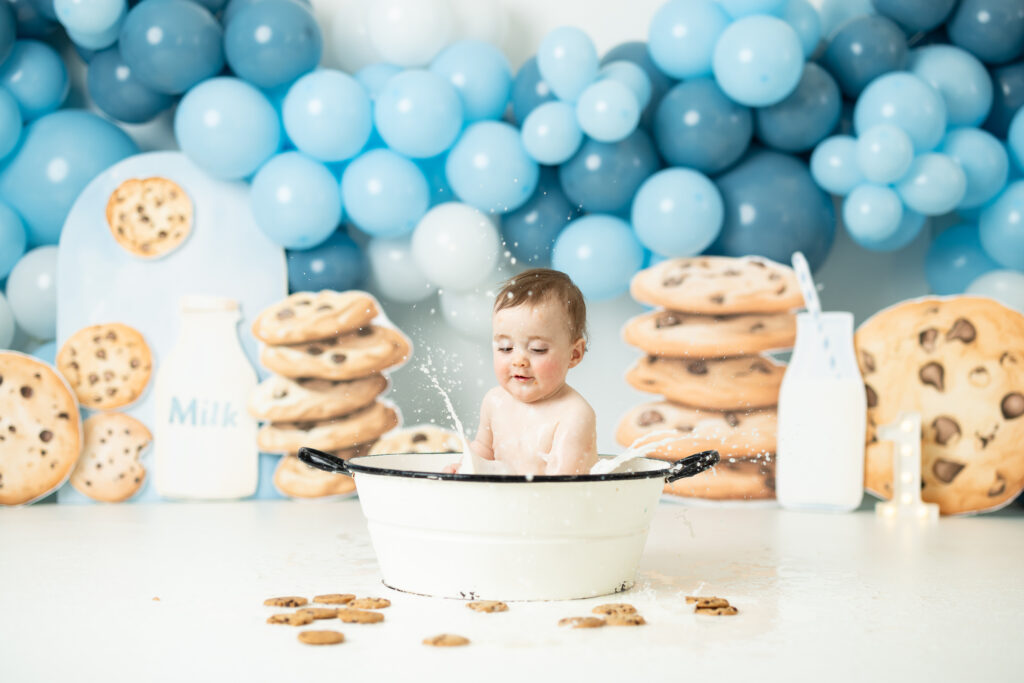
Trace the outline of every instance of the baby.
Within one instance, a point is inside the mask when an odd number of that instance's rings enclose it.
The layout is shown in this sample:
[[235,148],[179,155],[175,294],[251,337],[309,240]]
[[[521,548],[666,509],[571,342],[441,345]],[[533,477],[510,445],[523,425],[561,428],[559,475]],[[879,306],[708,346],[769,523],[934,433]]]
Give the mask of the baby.
[[[583,295],[567,275],[551,269],[531,269],[509,280],[497,295],[492,314],[493,363],[498,385],[489,391],[482,401],[479,428],[470,448],[480,458],[498,461],[514,474],[553,475],[586,474],[597,461],[595,413],[585,399],[565,382],[568,370],[579,364],[586,351],[586,312]],[[446,471],[456,471],[454,465]]]

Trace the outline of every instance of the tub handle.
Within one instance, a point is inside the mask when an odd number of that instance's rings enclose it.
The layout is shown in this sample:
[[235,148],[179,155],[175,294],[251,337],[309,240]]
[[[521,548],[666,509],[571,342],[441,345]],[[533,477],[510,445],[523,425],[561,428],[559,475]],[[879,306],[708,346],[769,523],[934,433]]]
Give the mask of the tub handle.
[[700,473],[717,464],[720,459],[719,453],[715,450],[708,450],[676,461],[666,470],[665,482],[670,483],[682,478],[693,476]]
[[315,449],[306,447],[301,447],[298,452],[298,456],[301,461],[307,465],[327,472],[344,474],[351,477],[353,474],[343,459],[329,453]]

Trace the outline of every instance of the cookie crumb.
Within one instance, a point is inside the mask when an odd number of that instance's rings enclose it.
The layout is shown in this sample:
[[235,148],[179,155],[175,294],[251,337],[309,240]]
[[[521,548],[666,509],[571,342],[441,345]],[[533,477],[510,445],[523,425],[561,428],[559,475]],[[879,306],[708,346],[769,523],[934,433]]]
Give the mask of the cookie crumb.
[[308,630],[298,633],[298,641],[312,645],[326,645],[342,643],[345,639],[343,633],[331,630]]
[[424,638],[422,644],[437,647],[451,647],[468,645],[470,640],[462,636],[453,634],[440,634],[435,636]]
[[586,616],[584,617],[569,617],[559,620],[558,626],[570,626],[573,628],[595,628],[604,626],[607,622],[603,619],[595,617]]
[[160,598],[158,597],[154,597],[153,596],[152,601],[160,601]]

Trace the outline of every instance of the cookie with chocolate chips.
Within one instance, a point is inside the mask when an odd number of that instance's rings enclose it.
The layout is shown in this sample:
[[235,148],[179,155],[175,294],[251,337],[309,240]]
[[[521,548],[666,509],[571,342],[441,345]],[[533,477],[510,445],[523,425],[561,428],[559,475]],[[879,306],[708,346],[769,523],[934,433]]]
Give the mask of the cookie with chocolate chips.
[[803,306],[803,298],[793,270],[787,266],[758,257],[732,258],[728,257],[700,256],[698,257],[669,259],[639,272],[633,277],[630,290],[633,297],[640,302],[677,311],[715,315],[742,313],[778,313],[792,310]]
[[353,332],[336,337],[301,344],[264,346],[260,355],[261,362],[268,369],[280,375],[291,378],[314,377],[333,380],[350,380],[368,376],[399,365],[407,359],[411,352],[411,342],[399,331],[389,327],[370,325]]
[[796,329],[794,315],[787,313],[720,315],[694,315],[671,310],[647,312],[628,321],[622,332],[625,342],[641,349],[650,355],[693,358],[694,359],[749,355],[771,350],[792,347],[795,341]]
[[393,430],[384,435],[371,447],[370,455],[404,453],[460,453],[463,449],[459,437],[455,432],[430,424],[421,424]]
[[131,404],[142,394],[151,376],[152,360],[150,348],[141,334],[132,327],[119,323],[107,323],[85,327],[72,334],[64,343],[56,357],[56,366],[72,386],[81,404],[95,410],[111,410]]
[[368,326],[379,313],[379,308],[375,298],[366,292],[355,290],[340,292],[329,290],[317,292],[297,292],[261,312],[253,322],[252,331],[255,337],[268,344],[296,344],[335,337]]
[[106,219],[112,235],[119,245],[131,254],[144,259],[153,259],[161,257],[178,248],[191,234],[193,222],[193,204],[187,193],[177,184],[167,178],[153,177],[142,179],[130,179],[122,183],[110,196],[106,209]]
[[79,455],[82,441],[81,421],[75,397],[65,380],[50,366],[30,356],[10,351],[0,351],[0,505],[19,505],[35,501],[60,486],[70,473]]
[[[356,492],[353,478],[342,474],[328,472],[311,467],[302,462],[295,454],[287,454],[280,459],[274,473],[273,482],[276,489],[284,496],[300,499],[310,499],[350,495]],[[364,444],[334,452],[336,456],[346,460],[350,458],[367,454],[369,446]]]
[[121,413],[104,413],[90,416],[84,423],[84,444],[81,454],[69,481],[74,488],[87,497],[103,502],[120,502],[132,497],[143,485],[147,473],[139,458],[152,441],[152,436],[146,426],[131,416]]
[[274,375],[261,382],[249,397],[248,410],[253,417],[267,421],[302,421],[321,420],[347,414],[369,405],[388,388],[388,380],[378,372],[366,377],[346,381],[311,378],[291,379]]
[[775,453],[778,417],[774,408],[745,411],[725,412],[690,408],[668,401],[640,404],[629,411],[620,419],[615,438],[624,447],[643,448],[652,457],[673,460],[706,450],[718,450],[724,462],[729,457],[747,457]]
[[858,358],[867,393],[868,419],[865,485],[868,490],[884,498],[892,497],[892,445],[877,440],[877,425],[894,422],[902,411],[916,411],[922,414],[922,499],[938,503],[943,514],[965,513],[997,508],[1013,500],[1024,488],[1024,316],[988,298],[958,297],[924,299],[903,303],[880,312],[861,325],[855,336]]
[[398,414],[392,405],[379,401],[347,415],[321,421],[276,423],[264,425],[258,432],[258,444],[261,451],[272,453],[296,453],[303,446],[326,451],[335,451],[374,441],[380,436],[399,424]]
[[720,359],[676,358],[649,355],[640,359],[626,374],[627,381],[638,390],[661,395],[674,402],[685,405],[725,411],[735,411],[776,405],[785,367],[765,356],[744,356]]

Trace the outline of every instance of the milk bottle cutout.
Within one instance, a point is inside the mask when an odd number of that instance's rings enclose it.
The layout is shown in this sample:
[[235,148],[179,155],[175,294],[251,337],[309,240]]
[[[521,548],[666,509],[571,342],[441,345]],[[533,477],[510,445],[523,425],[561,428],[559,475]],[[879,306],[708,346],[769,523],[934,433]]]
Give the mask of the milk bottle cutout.
[[801,253],[793,254],[793,263],[803,292],[808,311],[797,315],[797,335],[795,348],[781,385],[778,408],[778,425],[776,475],[776,498],[784,508],[847,511],[857,508],[862,501],[866,420],[866,397],[853,346],[853,314],[846,312],[822,312],[806,261]]
[[160,366],[155,383],[154,484],[161,497],[181,499],[233,499],[254,495],[258,482],[257,423],[246,411],[247,398],[257,383],[257,376],[240,345],[236,330],[240,315],[237,302],[231,299],[205,296],[188,296],[180,298],[180,326],[176,344]]

